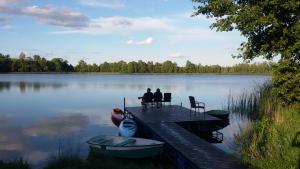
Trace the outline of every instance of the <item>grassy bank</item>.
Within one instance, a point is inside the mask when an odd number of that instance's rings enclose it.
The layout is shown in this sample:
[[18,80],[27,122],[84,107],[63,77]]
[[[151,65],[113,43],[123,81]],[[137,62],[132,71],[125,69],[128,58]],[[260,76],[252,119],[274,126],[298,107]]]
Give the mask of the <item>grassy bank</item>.
[[259,86],[252,92],[242,95],[230,103],[228,107],[237,112],[242,112],[254,121],[252,124],[236,138],[237,143],[239,146],[239,151],[246,162],[252,164],[255,168],[268,169],[294,169],[299,168],[300,154],[300,112],[299,105],[282,106],[272,92],[272,87],[270,83],[269,83]]
[[[43,169],[172,169],[174,168],[166,158],[157,157],[153,158],[138,159],[124,159],[109,157],[101,156],[91,153],[87,159],[80,158],[76,155],[66,155],[53,158]],[[0,161],[0,169],[32,169],[31,165],[26,162],[22,160],[15,160],[17,161],[5,162]]]
[[21,159],[17,160],[11,161],[10,162],[6,162],[0,161],[0,169],[31,169],[30,165],[28,163]]

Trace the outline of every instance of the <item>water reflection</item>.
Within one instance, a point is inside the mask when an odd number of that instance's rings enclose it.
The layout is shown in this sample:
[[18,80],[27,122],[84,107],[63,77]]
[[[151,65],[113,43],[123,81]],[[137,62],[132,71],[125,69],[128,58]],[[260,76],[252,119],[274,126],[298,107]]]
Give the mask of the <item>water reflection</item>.
[[8,91],[12,88],[19,88],[19,90],[20,92],[25,93],[27,89],[28,90],[39,91],[42,89],[49,88],[55,89],[59,89],[63,87],[67,87],[67,84],[55,83],[50,83],[32,82],[28,82],[23,81],[19,82],[0,82],[0,92],[7,91]]
[[24,133],[27,135],[32,136],[52,136],[66,134],[79,131],[81,129],[87,126],[89,122],[89,118],[85,115],[81,114],[73,114],[67,116],[59,117],[47,118],[39,120],[37,123],[30,127],[24,129]]
[[98,134],[102,134],[101,129],[110,133],[117,133],[112,130],[100,125],[90,125],[90,116],[88,115],[76,113],[77,114],[69,114],[56,117],[43,118],[29,126],[11,126],[7,125],[15,123],[14,118],[10,118],[6,116],[1,116],[0,119],[1,123],[0,132],[0,159],[5,160],[17,159],[21,157],[34,165],[34,168],[40,168],[49,160],[56,155],[58,151],[69,153],[77,153],[88,154],[85,142],[90,138],[90,134],[94,135]]
[[[110,114],[113,107],[123,107],[123,97],[126,97],[126,106],[137,106],[141,104],[137,97],[142,95],[149,86],[153,90],[160,88],[162,92],[172,92],[172,104],[178,104],[182,103],[184,107],[189,107],[188,96],[193,95],[198,100],[206,102],[207,110],[216,109],[221,109],[231,90],[233,95],[241,93],[244,89],[255,85],[254,81],[258,83],[262,82],[270,78],[266,76],[227,76],[205,75],[108,75],[55,74],[8,74],[6,75],[0,74],[0,160],[10,160],[22,157],[29,162],[33,164],[35,168],[39,168],[61,149],[66,152],[78,152],[83,156],[87,155],[89,151],[85,141],[94,136],[102,134],[117,135],[119,130],[111,123]],[[224,139],[223,143],[216,145],[226,151],[232,152],[230,145],[233,141],[234,135],[239,132],[239,129],[247,125],[247,120],[233,115],[230,119],[230,125],[223,129]]]

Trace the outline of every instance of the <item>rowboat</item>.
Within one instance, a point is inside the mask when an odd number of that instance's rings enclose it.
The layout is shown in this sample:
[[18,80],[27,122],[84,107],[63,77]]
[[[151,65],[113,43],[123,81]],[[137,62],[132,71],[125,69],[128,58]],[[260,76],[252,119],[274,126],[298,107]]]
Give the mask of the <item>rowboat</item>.
[[119,126],[119,132],[120,136],[128,137],[132,137],[136,134],[137,130],[137,126],[136,122],[132,119],[128,118],[126,118],[123,120],[122,121]]
[[111,119],[114,124],[118,127],[123,119],[124,119],[124,113],[121,109],[117,108],[114,108],[111,114]]
[[91,139],[87,141],[91,150],[92,151],[98,154],[105,155],[122,158],[142,158],[155,156],[161,153],[163,149],[164,143],[159,141],[147,139],[139,138],[127,137],[113,136],[101,135],[103,136],[98,136]]
[[204,112],[212,116],[219,118],[223,120],[227,120],[229,117],[229,112],[228,111],[220,110],[212,110]]

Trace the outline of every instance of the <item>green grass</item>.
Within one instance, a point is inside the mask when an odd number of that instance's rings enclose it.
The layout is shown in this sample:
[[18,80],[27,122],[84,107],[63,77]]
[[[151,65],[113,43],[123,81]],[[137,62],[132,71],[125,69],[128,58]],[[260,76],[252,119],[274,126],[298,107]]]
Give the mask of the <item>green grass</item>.
[[283,112],[285,118],[284,122],[278,123],[273,123],[266,119],[263,119],[255,123],[239,136],[237,138],[240,143],[240,152],[244,160],[257,168],[266,169],[268,168],[273,169],[295,169],[299,167],[300,153],[299,141],[300,121],[300,114],[299,110],[288,110]]
[[[134,159],[124,159],[109,157],[100,156],[95,154],[91,153],[87,159],[82,159],[76,155],[66,156],[60,156],[56,157],[45,166],[44,169],[175,169],[166,158],[154,157],[156,158]],[[26,162],[21,159],[16,161],[6,162],[0,161],[0,169],[31,169],[31,166]]]
[[31,167],[28,163],[21,159],[18,160],[7,162],[0,161],[0,169],[31,169]]
[[300,113],[299,105],[282,106],[272,92],[272,87],[269,82],[257,88],[251,93],[244,94],[236,99],[231,99],[229,106],[228,106],[232,111],[241,112],[251,118],[253,122],[246,130],[236,137],[236,142],[238,145],[240,154],[245,162],[250,163],[253,167],[261,169],[295,169],[300,168]]
[[110,157],[106,157],[98,155],[91,153],[87,159],[83,160],[76,156],[65,157],[61,157],[50,162],[44,169],[98,169],[161,169],[171,169],[174,167],[165,159],[156,157],[158,158],[136,159],[123,159]]

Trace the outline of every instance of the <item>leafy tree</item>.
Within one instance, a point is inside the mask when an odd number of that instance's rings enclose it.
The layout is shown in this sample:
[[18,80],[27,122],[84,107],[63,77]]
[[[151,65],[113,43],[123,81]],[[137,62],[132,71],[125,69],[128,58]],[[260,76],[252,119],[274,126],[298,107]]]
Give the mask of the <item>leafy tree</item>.
[[[291,70],[295,68],[300,69],[300,4],[300,0],[259,0],[261,1],[253,0],[191,0],[199,5],[195,7],[194,17],[195,16],[202,14],[208,17],[217,19],[211,26],[211,28],[215,28],[219,31],[229,31],[236,30],[240,31],[242,35],[246,37],[247,41],[242,43],[240,49],[241,52],[236,57],[249,61],[257,57],[262,57],[267,59],[271,59],[277,56],[280,57],[279,65],[275,68],[275,76],[273,80],[277,89],[282,88],[279,90],[274,90],[279,95],[285,94],[284,97],[291,98],[295,98],[292,88],[297,88],[300,83],[289,83],[289,81],[294,82],[298,81],[299,77],[296,72]],[[299,97],[296,99],[283,100],[288,102],[285,103],[299,102],[300,101]],[[282,79],[285,79],[283,84]]]
[[[273,79],[274,91],[281,100],[288,104],[295,103],[299,103],[300,99],[300,63],[298,62],[293,62],[286,60],[284,61],[280,61],[276,66],[272,73],[273,77]],[[283,74],[285,75],[283,77],[282,73]]]
[[186,64],[185,69],[187,74],[188,73],[192,73],[196,72],[196,65],[189,61],[187,61]]
[[0,54],[0,72],[10,72],[11,68],[11,60],[9,55],[4,55]]
[[201,4],[194,9],[196,9],[194,16],[202,14],[206,15],[208,17],[214,17],[217,21],[211,25],[211,28],[215,28],[219,31],[231,31],[235,29],[240,31],[242,35],[247,38],[247,42],[242,43],[240,48],[242,52],[241,54],[237,56],[251,61],[253,58],[262,56],[267,59],[270,59],[276,56],[280,56],[282,59],[295,60],[299,60],[300,58],[300,14],[299,15],[300,7],[300,0],[262,0],[258,1],[254,0],[197,0],[191,0],[194,2]]
[[76,71],[79,72],[88,72],[89,70],[88,71],[88,66],[86,62],[82,60],[81,59],[78,63],[78,64],[75,68]]

